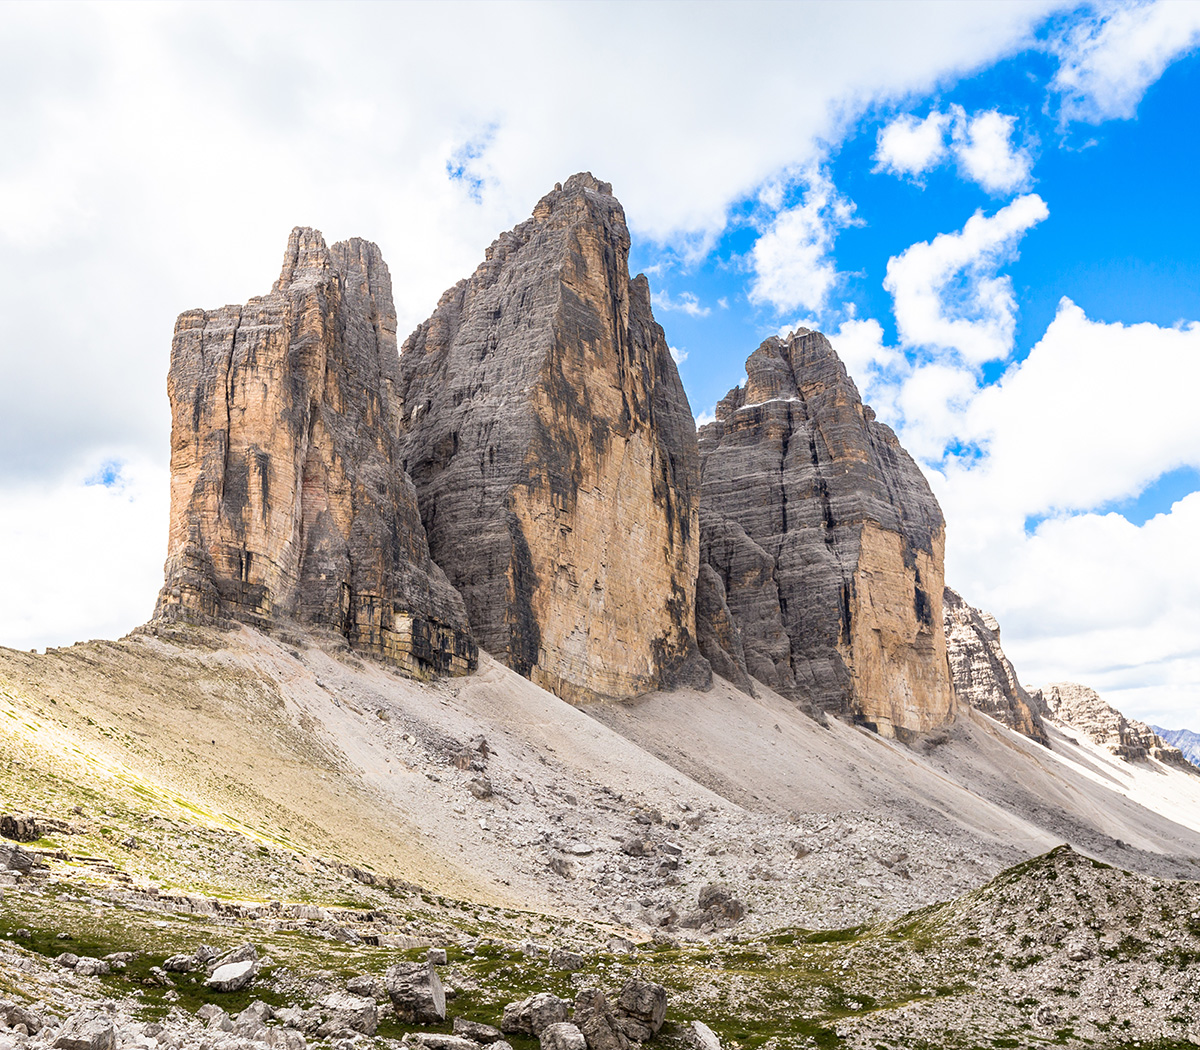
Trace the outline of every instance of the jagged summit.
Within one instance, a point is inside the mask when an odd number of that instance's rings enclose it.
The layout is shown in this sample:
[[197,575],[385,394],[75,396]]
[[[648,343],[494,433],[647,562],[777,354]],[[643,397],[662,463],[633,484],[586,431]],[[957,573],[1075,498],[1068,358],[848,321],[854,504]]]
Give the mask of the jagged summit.
[[166,578],[154,616],[202,622],[235,619],[265,627],[286,619],[333,629],[358,647],[418,674],[462,672],[474,667],[476,652],[461,599],[430,558],[413,489],[398,459],[396,318],[387,268],[376,245],[356,238],[327,247],[319,231],[297,227],[290,236],[281,274],[271,293],[240,306],[186,311],[177,320],[167,385],[172,409],[171,512]]
[[693,641],[699,502],[696,438],[691,412],[662,330],[653,320],[648,281],[628,275],[629,234],[621,206],[607,184],[583,172],[540,199],[530,219],[498,237],[473,275],[445,292],[434,314],[404,342],[400,362],[405,464],[415,483],[432,554],[462,594],[479,644],[511,667],[568,700],[631,696],[684,681],[706,683],[710,674]]
[[888,427],[876,422],[824,334],[801,328],[786,338],[770,337],[746,360],[747,383],[730,391],[717,407],[716,420],[699,430],[702,481],[701,558],[713,571],[702,576],[704,606],[739,627],[741,648],[713,653],[711,639],[730,630],[697,625],[712,662],[739,666],[768,685],[821,711],[852,717],[887,734],[924,731],[952,720],[954,707],[942,625],[944,519],[924,477]]

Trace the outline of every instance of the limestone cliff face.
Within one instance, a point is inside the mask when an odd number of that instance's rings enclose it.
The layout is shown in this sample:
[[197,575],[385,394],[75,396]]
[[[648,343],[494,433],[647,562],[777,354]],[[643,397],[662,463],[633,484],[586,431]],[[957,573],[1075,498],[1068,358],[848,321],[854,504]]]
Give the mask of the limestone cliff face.
[[1029,693],[1020,685],[1014,669],[1000,646],[1000,627],[994,617],[969,605],[953,590],[947,587],[944,592],[943,613],[949,662],[956,696],[959,703],[974,707],[1043,745],[1050,747],[1042,717],[1044,703],[1040,692]]
[[375,244],[356,239],[327,248],[319,232],[298,228],[291,235],[280,277],[271,293],[243,305],[184,312],[177,321],[167,384],[172,409],[170,530],[166,577],[154,615],[205,622],[234,619],[265,627],[283,619],[327,627],[344,635],[352,645],[417,674],[464,672],[474,667],[477,653],[461,598],[430,558],[413,487],[400,465],[398,434],[396,319],[388,271]]
[[[764,683],[820,711],[853,717],[885,734],[925,731],[953,720],[954,705],[942,623],[944,520],[926,481],[889,428],[876,422],[824,335],[801,328],[787,339],[770,338],[747,360],[747,382],[718,403],[716,421],[701,428],[701,557],[722,581],[726,605],[740,632],[745,669]],[[715,631],[698,624],[698,634],[710,650]]]
[[497,238],[474,274],[445,293],[434,314],[405,341],[400,360],[405,465],[416,485],[431,552],[466,600],[473,631],[484,648],[532,680],[571,701],[630,696],[683,680],[703,683],[710,675],[693,639],[698,546],[698,465],[694,423],[662,330],[653,319],[647,280],[628,277],[629,236],[621,207],[607,184],[581,173],[540,200],[531,219]]
[[1110,705],[1094,690],[1075,683],[1061,682],[1048,685],[1041,690],[1049,713],[1055,720],[1081,732],[1125,761],[1131,762],[1153,758],[1194,773],[1195,769],[1179,749],[1163,741],[1149,725],[1125,716]]

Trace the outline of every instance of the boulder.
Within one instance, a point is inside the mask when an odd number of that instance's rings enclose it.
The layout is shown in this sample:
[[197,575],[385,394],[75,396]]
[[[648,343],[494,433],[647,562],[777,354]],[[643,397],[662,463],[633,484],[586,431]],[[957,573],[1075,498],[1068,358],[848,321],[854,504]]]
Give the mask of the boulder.
[[185,954],[177,954],[163,960],[162,969],[168,972],[179,973],[188,973],[198,968],[201,964],[195,955]]
[[629,1042],[617,1017],[609,1007],[605,993],[597,988],[585,988],[578,992],[575,999],[572,1020],[584,1036],[588,1050],[628,1050]]
[[547,1026],[567,1020],[569,1008],[565,1001],[549,993],[538,993],[524,1000],[508,1004],[504,1008],[500,1029],[505,1033],[520,1034],[538,1037]]
[[25,1026],[27,1032],[32,1035],[36,1035],[43,1027],[43,1021],[41,1015],[25,1007],[13,1003],[3,1002],[0,1006],[0,1016],[9,1027],[14,1027],[19,1024]]
[[62,1025],[52,1045],[57,1050],[116,1050],[116,1032],[111,1018],[107,1015],[96,1011],[84,1009],[70,1015]]
[[722,1050],[720,1040],[712,1030],[702,1022],[694,1020],[688,1025],[688,1033],[692,1046],[697,1050]]
[[40,858],[19,846],[0,843],[0,870],[13,871],[23,874],[28,874],[35,868],[41,866]]
[[583,1034],[576,1025],[566,1022],[558,1022],[549,1025],[543,1029],[539,1037],[541,1050],[589,1050]]
[[418,1032],[411,1035],[411,1040],[414,1044],[427,1050],[479,1050],[480,1044],[471,1039],[462,1036],[428,1032]]
[[432,1024],[444,1021],[446,1014],[446,995],[442,983],[432,965],[427,961],[395,963],[386,971],[384,983],[398,1020],[412,1024]]
[[698,549],[698,469],[695,424],[664,333],[652,315],[649,281],[628,275],[629,231],[611,186],[581,172],[542,198],[529,219],[494,241],[476,272],[444,293],[433,315],[405,341],[399,360],[405,463],[417,490],[432,555],[462,594],[480,646],[510,667],[570,702],[630,697],[677,684],[708,685],[712,673],[694,645],[693,628]]
[[552,969],[571,972],[583,969],[585,961],[582,955],[559,948],[553,948],[550,953],[550,965]]
[[347,992],[334,992],[320,999],[318,1005],[326,1019],[316,1033],[320,1036],[328,1036],[347,1030],[361,1033],[368,1036],[374,1036],[379,1021],[377,1004],[373,998],[354,995]]
[[661,1028],[665,1018],[667,1003],[666,990],[662,985],[633,978],[629,978],[625,983],[618,998],[617,1011],[619,1016],[640,1022],[650,1029],[651,1033],[657,1033]]
[[453,1034],[472,1040],[480,1044],[493,1044],[502,1039],[502,1032],[497,1028],[489,1025],[459,1017],[454,1017],[452,1027]]
[[382,981],[374,975],[368,974],[361,974],[347,980],[346,989],[352,995],[369,997],[378,1001],[387,998],[387,992]]
[[80,957],[74,968],[76,974],[80,976],[102,976],[110,974],[112,970],[111,964],[101,959],[92,957]]
[[216,992],[232,992],[239,991],[249,986],[253,981],[258,964],[252,959],[245,959],[240,961],[224,963],[216,967],[211,975],[205,982],[206,986]]
[[79,961],[79,957],[73,953],[69,952],[65,952],[55,957],[54,962],[61,967],[65,969],[74,969]]
[[42,837],[43,831],[35,817],[7,814],[0,815],[0,837],[19,842],[32,842]]

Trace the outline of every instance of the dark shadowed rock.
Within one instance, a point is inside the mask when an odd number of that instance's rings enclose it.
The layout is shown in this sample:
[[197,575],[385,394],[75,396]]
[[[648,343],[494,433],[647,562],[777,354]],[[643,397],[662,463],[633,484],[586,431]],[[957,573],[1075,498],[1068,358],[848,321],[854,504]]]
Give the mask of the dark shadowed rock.
[[398,353],[389,273],[375,244],[356,239],[327,248],[319,232],[299,227],[291,235],[281,274],[271,293],[243,305],[184,312],[176,323],[168,385],[172,411],[172,498],[166,579],[154,615],[203,623],[235,619],[266,628],[285,619],[332,629],[358,648],[416,674],[461,673],[473,668],[476,657],[461,599],[431,560],[411,483],[399,463]]
[[446,291],[433,315],[403,343],[400,368],[406,467],[416,485],[431,551],[465,599],[479,645],[525,676],[571,701],[630,696],[676,684],[708,685],[711,673],[694,645],[693,628],[698,545],[698,469],[694,423],[662,330],[652,316],[648,281],[628,276],[629,237],[624,215],[608,184],[581,173],[541,199],[530,219],[495,240],[475,274]]
[[446,1014],[446,994],[441,981],[431,963],[427,961],[414,963],[395,963],[385,973],[385,984],[397,1018],[403,1022],[417,1024],[434,1024],[444,1021]]
[[[717,406],[717,419],[700,430],[702,485],[701,556],[723,583],[726,607],[739,631],[748,673],[817,711],[852,717],[884,734],[924,731],[952,720],[954,708],[942,623],[944,521],[928,484],[889,428],[876,422],[824,335],[801,328],[786,339],[771,337],[747,360],[747,384],[731,391]],[[697,628],[709,648],[724,633],[717,619]],[[726,655],[737,666],[736,647]]]
[[1020,685],[1013,667],[1000,646],[1000,627],[994,617],[969,605],[953,590],[947,587],[944,592],[943,612],[948,656],[956,697],[960,703],[970,705],[1045,746],[1049,746],[1042,718],[1043,705],[1040,693],[1030,694]]

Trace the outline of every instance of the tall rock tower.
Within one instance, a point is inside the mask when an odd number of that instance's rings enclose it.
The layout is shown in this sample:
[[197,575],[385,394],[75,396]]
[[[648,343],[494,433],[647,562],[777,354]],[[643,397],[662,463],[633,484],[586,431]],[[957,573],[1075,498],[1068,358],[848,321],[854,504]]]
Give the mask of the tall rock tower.
[[747,359],[747,384],[732,390],[717,406],[716,421],[700,429],[702,560],[711,571],[702,574],[699,635],[715,666],[729,668],[736,681],[745,672],[816,710],[851,717],[887,735],[925,731],[953,720],[954,704],[942,618],[944,519],[923,475],[889,428],[877,422],[824,335],[801,328],[787,339],[769,338]]
[[265,627],[283,619],[327,627],[344,635],[350,644],[415,674],[462,673],[474,668],[477,657],[463,602],[430,557],[413,487],[400,465],[396,318],[387,268],[375,244],[356,239],[327,248],[319,232],[299,227],[291,235],[281,274],[271,293],[240,306],[184,312],[177,321],[167,386],[172,410],[170,527],[166,579],[154,616],[203,622],[234,619]]
[[542,198],[530,219],[496,239],[475,273],[446,292],[433,315],[410,336],[401,349],[399,394],[404,414],[404,465],[415,483],[431,551],[465,599],[473,631],[482,647],[534,681],[572,702],[633,695],[682,682],[707,685],[711,675],[694,642],[694,602],[698,557],[698,458],[693,418],[663,333],[652,317],[648,281],[628,276],[629,236],[622,209],[608,184],[581,173]]

